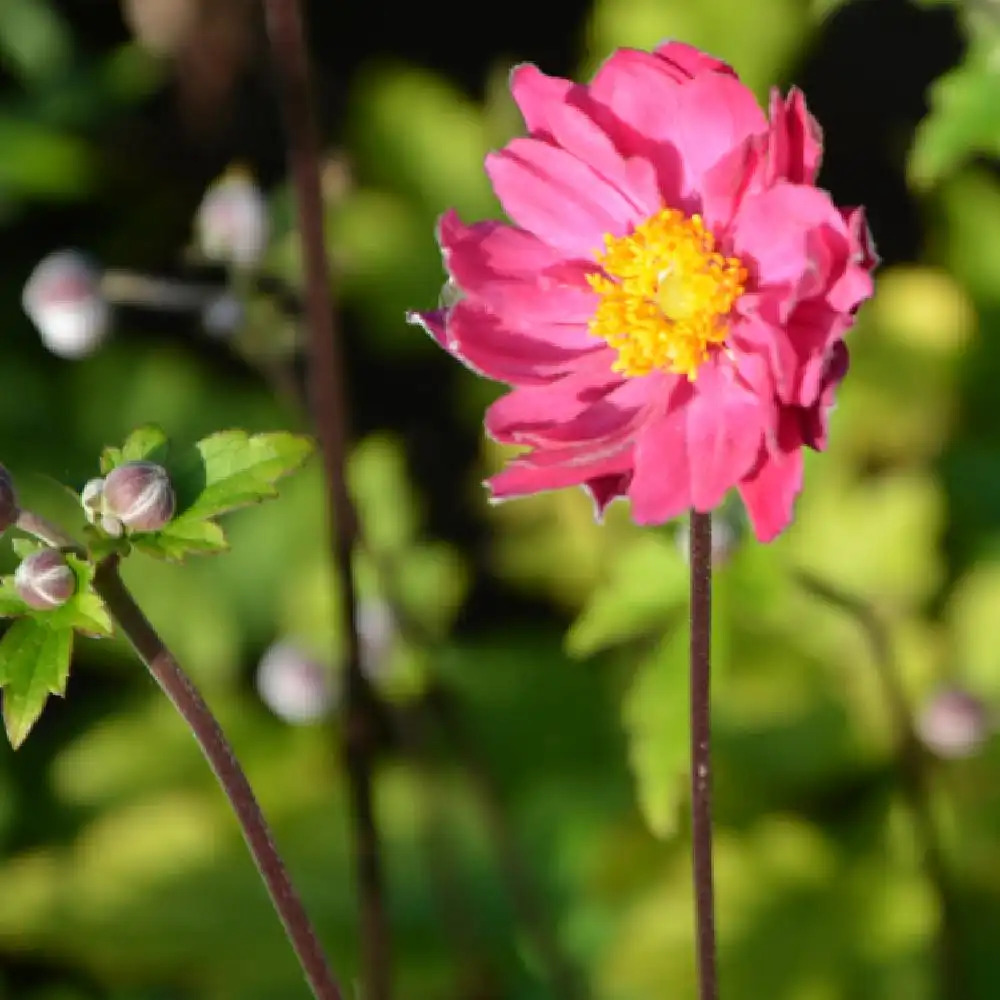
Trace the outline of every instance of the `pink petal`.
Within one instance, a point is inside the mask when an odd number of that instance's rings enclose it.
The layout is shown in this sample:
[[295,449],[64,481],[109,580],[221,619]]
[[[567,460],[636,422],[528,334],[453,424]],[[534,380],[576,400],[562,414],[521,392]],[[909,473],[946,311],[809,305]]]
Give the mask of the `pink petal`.
[[798,88],[792,88],[784,100],[776,89],[771,91],[770,104],[771,129],[768,135],[769,163],[769,184],[781,178],[799,184],[813,184],[818,172],[822,155],[822,133],[817,121],[807,112],[804,96]]
[[508,215],[518,225],[572,256],[591,257],[602,248],[605,234],[622,235],[643,217],[628,198],[589,167],[564,150],[535,139],[515,139],[502,150],[488,156],[486,166],[496,192]]
[[475,300],[463,300],[450,310],[446,322],[446,349],[477,372],[493,379],[513,384],[546,384],[558,377],[572,372],[583,353],[601,350],[604,345],[600,340],[588,335],[584,327],[533,326],[529,332],[510,328],[502,318],[491,312]]
[[760,136],[754,136],[733,148],[703,175],[701,187],[701,214],[709,229],[716,234],[726,234],[745,197],[763,189],[766,179],[767,157],[765,145]]
[[407,323],[422,327],[439,345],[447,350],[446,315],[448,310],[420,311],[412,310],[405,315]]
[[653,173],[641,173],[631,170],[609,135],[594,117],[607,119],[593,103],[584,87],[563,79],[548,76],[529,64],[523,64],[513,71],[511,79],[512,94],[533,137],[542,138],[561,147],[591,167],[598,175],[625,195],[636,213],[649,216],[659,209],[659,194]]
[[585,275],[596,268],[596,264],[579,261],[567,261],[562,254],[526,231],[498,222],[485,222],[466,227],[454,212],[448,212],[439,220],[438,236],[447,269],[453,280],[466,294],[478,298],[494,312],[505,317],[511,327],[526,328],[542,324],[567,326],[567,336],[575,329],[578,346],[586,346],[586,324],[595,311],[596,295],[586,283]]
[[[489,220],[466,225],[454,209],[449,209],[439,218],[436,229],[438,243],[442,249],[448,270],[465,290],[473,290],[476,285],[503,278],[528,278],[565,259],[565,255],[541,240],[533,234],[499,221]],[[452,269],[456,264],[461,270],[458,274]],[[459,260],[453,262],[452,258],[457,256]]]
[[587,481],[582,484],[584,489],[591,498],[595,509],[595,518],[598,523],[602,523],[604,513],[607,508],[614,500],[626,497],[631,476],[631,472],[603,475]]
[[762,449],[757,466],[749,476],[740,483],[738,489],[745,506],[756,536],[760,542],[769,542],[788,526],[792,518],[794,502],[803,485],[803,460],[801,452],[801,441],[794,419],[788,419],[783,423],[781,446],[774,450]]
[[661,523],[677,516],[689,507],[705,512],[717,507],[725,495],[748,471],[758,454],[764,429],[761,401],[737,381],[732,369],[713,362],[703,365],[694,384],[678,381],[664,414],[642,430],[636,446],[636,467],[629,491],[637,523]]
[[512,431],[511,438],[513,442],[529,444],[553,454],[564,446],[574,447],[581,445],[605,451],[618,450],[624,442],[634,437],[657,394],[657,386],[662,377],[654,374],[646,378],[624,379],[606,392],[602,392],[574,417],[558,424]]
[[672,41],[659,45],[654,51],[655,55],[667,63],[671,75],[680,83],[704,73],[713,72],[736,76],[735,71],[726,63],[713,57],[686,43]]
[[520,386],[491,404],[485,415],[485,427],[488,434],[498,442],[515,443],[524,439],[524,434],[555,427],[574,418],[613,389],[623,381],[622,376],[610,369],[617,354],[610,348],[604,348],[594,353],[584,355],[571,373],[545,386]]
[[676,105],[667,128],[667,138],[681,154],[685,170],[686,191],[699,193],[705,173],[750,137],[764,132],[767,127],[766,119],[752,92],[734,77],[711,73],[701,75],[677,90]]
[[808,446],[818,451],[823,451],[827,448],[829,416],[834,406],[836,391],[849,368],[849,355],[846,345],[841,341],[837,341],[832,346],[825,360],[820,391],[814,405],[800,412],[801,437]]
[[810,187],[782,182],[769,189],[744,201],[734,221],[731,234],[733,250],[753,271],[754,287],[785,286],[798,290],[802,282],[811,282],[814,288],[819,271],[829,272],[832,256],[846,254],[849,243],[844,223],[826,192]]
[[485,482],[494,499],[498,500],[581,484],[608,476],[619,476],[626,472],[632,465],[631,445],[616,453],[588,455],[585,450],[579,449],[575,452],[572,461],[563,460],[542,465],[535,465],[516,459],[498,474]]

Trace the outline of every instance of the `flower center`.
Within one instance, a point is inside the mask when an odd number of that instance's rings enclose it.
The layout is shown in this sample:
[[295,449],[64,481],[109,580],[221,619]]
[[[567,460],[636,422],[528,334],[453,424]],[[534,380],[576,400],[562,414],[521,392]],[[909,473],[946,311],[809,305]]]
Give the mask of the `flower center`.
[[713,348],[723,344],[729,331],[728,317],[747,280],[747,273],[739,258],[723,256],[715,250],[715,239],[698,214],[688,218],[678,210],[665,208],[635,228],[627,237],[605,236],[605,250],[596,255],[604,273],[588,275],[588,282],[601,299],[589,323],[590,333],[606,340],[619,354],[612,368],[628,377],[647,375],[655,369],[685,375],[694,382],[699,366],[708,359]]

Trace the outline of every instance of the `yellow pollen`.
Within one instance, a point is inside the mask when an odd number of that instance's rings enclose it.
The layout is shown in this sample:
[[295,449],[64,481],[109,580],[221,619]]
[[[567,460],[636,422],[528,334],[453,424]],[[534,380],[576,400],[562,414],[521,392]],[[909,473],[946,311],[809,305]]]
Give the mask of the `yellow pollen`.
[[605,250],[596,255],[604,273],[588,275],[588,282],[601,299],[589,323],[590,333],[606,340],[619,353],[612,369],[630,377],[646,375],[655,370],[683,374],[693,381],[701,364],[709,358],[713,349],[724,344],[729,330],[729,315],[747,280],[747,273],[738,257],[725,257],[716,251],[714,237],[697,214],[689,218],[675,209],[665,208],[635,228],[629,235],[622,237],[605,236]]

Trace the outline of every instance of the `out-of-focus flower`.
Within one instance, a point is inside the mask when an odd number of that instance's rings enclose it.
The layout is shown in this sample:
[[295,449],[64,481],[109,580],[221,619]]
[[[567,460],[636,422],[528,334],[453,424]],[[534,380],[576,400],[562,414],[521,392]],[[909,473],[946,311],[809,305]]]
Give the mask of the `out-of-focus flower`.
[[386,673],[397,634],[396,622],[391,609],[383,600],[365,600],[360,603],[358,610],[358,629],[360,644],[361,668],[368,680],[376,684]]
[[196,228],[199,248],[207,259],[246,268],[255,266],[261,259],[266,249],[269,232],[267,203],[259,187],[245,170],[235,167],[229,169],[208,188],[197,211]]
[[18,500],[12,477],[9,472],[4,466],[0,465],[0,534],[16,523],[20,513]]
[[329,713],[337,700],[337,692],[329,672],[302,651],[295,643],[288,640],[279,640],[270,646],[259,662],[256,678],[257,689],[263,702],[280,718],[291,724],[303,724],[316,721]]
[[54,354],[69,359],[82,358],[92,353],[104,340],[110,329],[110,308],[101,291],[99,270],[82,254],[74,250],[61,250],[48,255],[35,268],[25,286],[22,296],[22,307],[37,329],[44,345]]
[[928,749],[940,757],[956,759],[972,756],[979,750],[988,738],[993,728],[992,714],[984,702],[964,689],[952,687],[937,691],[926,703],[917,720],[917,732],[920,739]]
[[14,575],[15,589],[24,602],[36,610],[52,610],[64,604],[75,592],[77,583],[75,575],[58,549],[46,548],[32,554],[19,563]]
[[798,91],[772,94],[768,118],[730,67],[686,45],[671,42],[653,52],[619,49],[586,86],[547,76],[528,64],[513,71],[511,88],[531,134],[490,155],[486,166],[496,192],[514,226],[492,221],[466,225],[450,210],[439,221],[438,238],[450,280],[463,295],[448,305],[409,316],[471,369],[515,387],[488,410],[485,429],[498,441],[528,449],[488,483],[496,500],[577,484],[587,487],[600,514],[612,499],[627,495],[638,523],[662,523],[690,510],[709,511],[737,486],[758,539],[769,540],[786,527],[803,481],[802,447],[826,448],[828,414],[848,362],[843,340],[859,304],[871,295],[876,260],[861,208],[839,209],[815,183],[821,152],[820,131]]
[[[711,557],[713,567],[719,568],[727,564],[739,547],[746,533],[746,523],[741,511],[728,503],[712,512],[711,518],[712,526]],[[688,561],[690,557],[690,534],[686,523],[678,527],[676,538],[678,548],[684,560]]]

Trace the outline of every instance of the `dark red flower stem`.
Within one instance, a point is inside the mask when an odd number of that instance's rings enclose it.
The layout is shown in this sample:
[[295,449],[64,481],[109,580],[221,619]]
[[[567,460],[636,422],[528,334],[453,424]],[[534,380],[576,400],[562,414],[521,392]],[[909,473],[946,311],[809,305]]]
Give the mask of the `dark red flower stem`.
[[[252,856],[316,1000],[342,1000],[342,995],[300,898],[293,885],[248,780],[212,712],[132,597],[119,576],[117,557],[111,556],[97,566],[93,585],[114,621],[128,640],[153,677],[186,722],[231,804]],[[23,528],[37,534],[36,529],[45,525],[38,519],[33,519]]]
[[692,857],[695,915],[696,951],[700,1000],[718,1000],[712,851],[710,670],[712,542],[711,514],[692,512],[690,522],[690,684]]
[[388,1000],[390,993],[389,929],[384,900],[378,831],[375,823],[372,780],[379,722],[376,700],[362,671],[352,562],[358,539],[356,515],[346,480],[348,441],[345,378],[336,327],[329,262],[324,240],[324,211],[320,172],[320,153],[312,102],[309,61],[300,0],[264,0],[264,8],[287,134],[287,156],[297,201],[299,231],[305,271],[305,318],[308,329],[308,393],[326,476],[333,562],[337,572],[344,632],[347,638],[345,751],[354,827],[356,877],[360,894],[363,992],[366,1000]]

